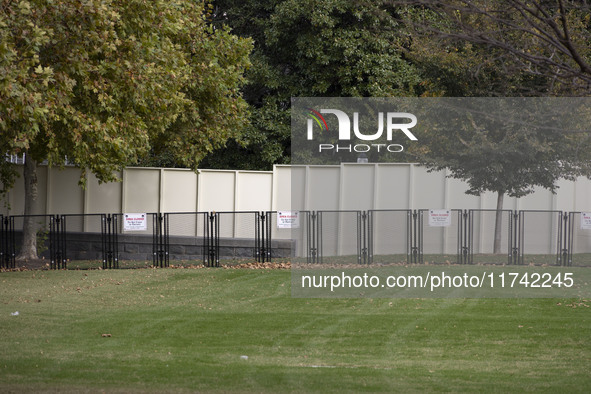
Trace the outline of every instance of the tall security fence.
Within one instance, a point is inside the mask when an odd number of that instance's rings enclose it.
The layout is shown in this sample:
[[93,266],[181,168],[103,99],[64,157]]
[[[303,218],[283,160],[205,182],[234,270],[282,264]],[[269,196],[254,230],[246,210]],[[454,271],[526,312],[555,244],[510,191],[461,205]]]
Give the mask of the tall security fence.
[[[290,238],[291,231],[274,230],[272,224],[276,220],[277,212],[244,211],[240,212],[210,212],[115,214],[13,216],[0,216],[0,268],[15,268],[23,244],[23,232],[26,225],[33,225],[36,236],[37,252],[40,261],[46,261],[49,268],[56,269],[79,267],[79,262],[93,262],[92,267],[107,269],[143,266],[168,267],[172,261],[180,263],[201,264],[211,267],[220,266],[222,260],[253,260],[267,263],[273,258],[287,258],[293,255]],[[283,238],[273,239],[273,233]]]
[[[90,267],[113,269],[137,266],[167,267],[173,264],[197,264],[216,268],[226,261],[245,260],[263,262],[287,258],[307,264],[442,264],[591,265],[591,214],[580,212],[522,210],[518,211],[504,210],[419,209],[415,210],[330,210],[291,212],[270,211],[266,212],[250,211],[92,214],[74,215],[0,216],[0,264],[2,268],[15,268],[22,247],[24,226],[33,226],[38,256],[51,269]],[[80,262],[94,262],[85,265]]]
[[15,233],[12,228],[12,222],[9,217],[6,217],[0,214],[0,267],[5,268],[15,268],[15,251],[13,245],[15,244],[16,240],[13,239]]
[[295,257],[306,263],[345,264],[389,264],[396,263],[419,264],[441,263],[456,264],[494,264],[527,265],[532,264],[568,266],[574,264],[591,265],[591,217],[582,217],[586,213],[574,212],[523,210],[518,211],[477,209],[463,210],[457,209],[445,210],[419,209],[417,210],[317,211],[300,212],[303,224],[292,232],[292,236],[297,245]]
[[[517,231],[515,231],[515,226],[518,221],[519,216],[516,212],[509,210],[504,210],[500,211],[487,209],[473,209],[463,213],[467,221],[466,225],[464,244],[462,251],[465,261],[465,255],[469,253],[468,262],[472,263],[481,255],[494,255],[505,256],[505,258],[499,258],[499,260],[508,264],[519,263],[519,250],[517,242]],[[500,230],[495,233],[498,224]]]

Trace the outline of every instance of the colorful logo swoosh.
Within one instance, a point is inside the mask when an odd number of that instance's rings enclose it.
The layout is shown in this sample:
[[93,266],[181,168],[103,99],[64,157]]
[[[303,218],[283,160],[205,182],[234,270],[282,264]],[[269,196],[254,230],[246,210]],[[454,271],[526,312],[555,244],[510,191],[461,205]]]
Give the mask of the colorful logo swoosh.
[[323,129],[323,128],[327,131],[328,131],[328,127],[326,122],[323,116],[318,112],[313,109],[309,108],[307,108],[310,112],[310,116],[315,120],[321,129]]

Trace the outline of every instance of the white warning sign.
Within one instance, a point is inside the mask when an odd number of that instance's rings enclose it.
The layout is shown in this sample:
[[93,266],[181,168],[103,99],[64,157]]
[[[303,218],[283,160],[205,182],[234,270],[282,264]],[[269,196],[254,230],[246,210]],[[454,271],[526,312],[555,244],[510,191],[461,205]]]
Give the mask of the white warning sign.
[[146,213],[126,213],[123,215],[124,223],[124,231],[147,231],[147,217]]
[[429,210],[429,226],[436,227],[446,227],[451,226],[451,210]]
[[277,228],[282,229],[286,229],[299,228],[300,225],[299,220],[299,211],[277,211]]
[[589,212],[582,212],[581,215],[581,229],[591,229],[591,213]]

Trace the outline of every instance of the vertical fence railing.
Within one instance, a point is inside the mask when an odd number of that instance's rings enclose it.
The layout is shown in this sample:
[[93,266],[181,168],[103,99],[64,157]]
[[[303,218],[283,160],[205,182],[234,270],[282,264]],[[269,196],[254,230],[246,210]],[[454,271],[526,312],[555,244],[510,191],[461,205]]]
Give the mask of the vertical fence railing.
[[322,250],[321,246],[322,242],[321,231],[321,218],[316,211],[306,212],[306,227],[307,263],[312,264],[322,263]]
[[101,221],[101,232],[103,235],[102,239],[103,243],[103,269],[119,269],[119,258],[118,235],[118,216],[115,214],[107,214],[102,216]]
[[[520,210],[518,218],[519,236],[519,258],[518,263],[521,265],[532,263],[549,264],[562,265],[563,221],[563,211]],[[531,236],[532,232],[538,234],[535,238]]]
[[421,253],[420,252],[421,248],[420,243],[420,235],[418,222],[419,220],[418,215],[419,217],[418,211],[414,210],[411,215],[412,215],[411,228],[411,234],[410,263],[413,264],[418,264],[420,261],[420,257]]
[[[409,263],[422,264],[427,262],[463,264],[487,263],[504,264],[543,264],[569,266],[575,264],[591,265],[591,216],[580,212],[525,210],[518,211],[477,209],[463,210],[448,210],[450,219],[443,224],[429,223],[430,210],[327,210],[299,212],[299,225],[295,229],[278,222],[277,211],[158,213],[146,214],[147,230],[141,232],[123,231],[121,214],[62,215],[0,216],[0,267],[13,268],[22,243],[25,219],[34,221],[39,257],[48,259],[50,269],[64,269],[73,260],[102,260],[103,269],[119,268],[122,252],[126,259],[151,261],[154,267],[169,267],[171,258],[195,261],[211,267],[220,266],[220,259],[268,262],[277,257],[280,243],[284,255],[293,251],[308,263],[365,264]],[[502,228],[497,235],[496,226]]]
[[510,265],[516,265],[520,263],[520,258],[521,254],[519,249],[520,247],[520,239],[519,241],[520,233],[520,227],[521,229],[520,220],[520,215],[518,211],[514,211],[512,214],[512,218],[511,223],[512,227],[511,256]]
[[425,263],[425,255],[432,259],[445,257],[447,262],[452,263],[451,259],[455,259],[454,263],[460,263],[462,260],[463,241],[464,210],[452,209],[448,210],[450,215],[449,222],[444,225],[438,226],[429,225],[429,216],[433,210],[425,209],[418,210],[417,224],[418,228],[417,232],[418,240],[418,259],[421,264]]
[[215,262],[215,255],[210,261],[210,248],[211,242],[209,234],[209,214],[206,212],[181,212],[177,213],[164,213],[164,248],[169,260],[186,260],[195,261],[207,266],[213,266]]
[[65,228],[63,218],[59,215],[52,215],[50,218],[50,227],[49,231],[50,245],[50,269],[67,269],[66,249]]
[[486,262],[494,258],[498,255],[505,255],[507,264],[512,264],[513,260],[513,229],[514,213],[510,210],[472,209],[467,212],[468,221],[465,233],[467,234],[467,248],[469,252],[469,263],[474,264],[475,255],[484,260],[479,262]]
[[219,223],[217,214],[214,212],[209,215],[209,231],[211,239],[211,245],[209,249],[208,256],[208,262],[210,262],[210,267],[220,267],[220,240]]
[[[233,259],[245,259],[252,258],[259,262],[263,260],[262,251],[262,234],[264,225],[261,216],[261,212],[255,211],[234,211],[230,212],[217,212],[215,215],[216,252],[219,265],[220,252],[224,258]],[[240,240],[247,246],[238,247],[236,240]]]
[[459,243],[460,241],[459,249],[459,255],[458,259],[460,264],[472,264],[471,256],[471,252],[469,240],[470,239],[469,226],[469,213],[465,210],[459,213],[460,217],[459,219],[461,222],[459,228]]
[[[110,224],[117,252],[117,262],[119,268],[125,262],[136,265],[143,262],[143,266],[166,266],[166,258],[164,240],[163,221],[162,214],[155,213],[130,214],[126,213],[120,214],[111,214],[112,220]],[[138,219],[142,220],[144,225],[140,227]]]
[[363,263],[362,258],[362,247],[363,241],[361,238],[363,233],[362,212],[355,210],[344,210],[338,211],[332,210],[316,211],[317,228],[318,232],[318,247],[321,263],[325,257],[332,257],[337,259],[331,259],[337,263]]
[[169,258],[168,245],[165,241],[164,216],[160,213],[152,213],[152,266],[163,268],[169,266]]
[[568,257],[564,265],[571,266],[574,264],[587,266],[591,266],[591,213],[579,212],[569,212],[568,225],[569,229],[567,239]]
[[380,263],[404,262],[407,263],[412,263],[413,237],[413,210],[369,210],[367,213],[367,229],[368,263],[371,264],[375,262]]
[[370,264],[370,258],[369,254],[370,250],[369,244],[370,240],[369,219],[369,214],[365,211],[358,213],[358,236],[359,242],[360,264]]
[[16,258],[15,250],[14,227],[13,229],[14,218],[0,215],[0,268],[7,268],[5,269],[15,268],[15,256]]
[[261,252],[262,262],[271,262],[273,258],[273,247],[272,247],[274,223],[277,223],[277,211],[267,211],[261,213],[262,221],[262,231]]
[[569,259],[569,235],[569,214],[562,212],[560,214],[562,218],[562,223],[560,223],[559,244],[558,248],[558,252],[560,257],[558,264],[562,266],[570,266]]
[[106,257],[106,231],[103,225],[105,221],[106,214],[64,214],[59,217],[63,235],[62,240],[63,257],[67,263],[74,261],[99,261],[104,264]]
[[9,268],[9,264],[8,266],[6,259],[7,255],[7,251],[6,242],[8,233],[5,231],[4,224],[5,220],[4,215],[0,214],[0,268]]
[[264,257],[261,255],[264,253],[264,249],[262,237],[262,234],[264,230],[265,217],[258,212],[254,213],[255,221],[255,243],[254,258],[256,262],[261,262]]
[[36,252],[39,259],[43,259],[47,258],[52,266],[51,260],[53,255],[52,246],[56,246],[52,241],[51,227],[50,223],[53,215],[14,215],[10,217],[11,223],[10,225],[12,233],[11,237],[12,249],[16,259],[21,253],[23,247],[31,247],[23,244],[25,228],[28,227],[28,231],[32,231],[35,238]]

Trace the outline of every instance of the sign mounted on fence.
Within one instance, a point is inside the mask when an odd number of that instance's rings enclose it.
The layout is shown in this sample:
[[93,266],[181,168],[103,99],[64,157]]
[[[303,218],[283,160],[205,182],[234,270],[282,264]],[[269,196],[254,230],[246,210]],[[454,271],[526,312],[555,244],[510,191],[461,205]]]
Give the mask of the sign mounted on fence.
[[451,226],[451,210],[429,210],[429,226],[436,227],[446,227]]
[[124,213],[124,231],[147,231],[147,222],[146,213]]
[[591,229],[591,212],[582,212],[581,215],[581,229]]
[[277,211],[277,228],[282,229],[286,229],[299,228],[299,211]]

